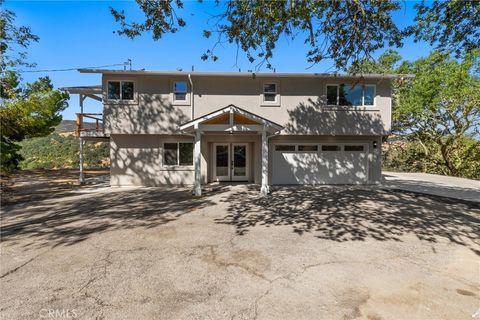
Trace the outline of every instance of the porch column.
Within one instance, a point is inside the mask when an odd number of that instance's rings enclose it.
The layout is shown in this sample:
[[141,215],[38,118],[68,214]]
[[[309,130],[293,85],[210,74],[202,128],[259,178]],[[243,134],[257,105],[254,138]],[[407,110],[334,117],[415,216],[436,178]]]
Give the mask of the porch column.
[[262,130],[262,169],[261,190],[261,194],[265,196],[269,193],[268,172],[268,142],[267,137],[265,129],[263,132]]
[[201,141],[201,132],[197,127],[195,131],[195,139],[193,155],[194,167],[194,187],[193,194],[196,196],[201,196]]
[[82,137],[79,137],[80,144],[79,157],[79,182],[80,184],[84,184],[85,183],[83,170],[84,154],[84,142]]

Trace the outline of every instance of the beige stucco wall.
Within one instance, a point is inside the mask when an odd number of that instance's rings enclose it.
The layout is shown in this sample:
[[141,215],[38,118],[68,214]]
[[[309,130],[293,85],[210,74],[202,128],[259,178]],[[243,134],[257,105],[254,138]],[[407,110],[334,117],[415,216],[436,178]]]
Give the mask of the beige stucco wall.
[[[192,137],[167,135],[121,135],[113,134],[111,138],[111,186],[132,185],[154,186],[165,185],[192,185],[194,178],[194,166],[173,168],[163,165],[163,142],[194,141]],[[261,140],[260,135],[226,135],[206,134],[201,137],[201,161],[202,183],[211,182],[213,178],[213,148],[215,143],[247,143],[249,147],[249,174],[248,172],[249,182],[261,183]],[[368,183],[378,183],[381,179],[381,136],[308,136],[284,135],[270,138],[269,143],[269,181],[272,181],[272,174],[273,168],[272,163],[273,147],[274,143],[299,143],[303,142],[314,143],[329,143],[358,142],[365,143],[368,147]],[[377,148],[373,149],[373,141],[377,141]]]
[[[386,134],[391,128],[391,96],[389,80],[369,80],[364,83],[376,85],[375,106],[362,108],[329,108],[322,106],[327,84],[344,83],[354,81],[350,79],[324,78],[271,78],[219,77],[192,77],[194,85],[194,96],[190,97],[187,105],[172,105],[172,85],[174,80],[183,80],[189,82],[187,78],[170,78],[166,76],[142,75],[121,76],[117,75],[103,75],[103,86],[106,90],[108,80],[131,80],[135,82],[136,92],[136,102],[132,104],[116,104],[105,101],[104,112],[106,133],[115,134],[168,134],[175,133],[178,125],[191,119],[192,107],[190,101],[194,100],[194,114],[195,118],[232,104],[264,117],[285,127],[282,134],[349,135],[361,134],[366,135]],[[275,82],[279,85],[280,106],[262,106],[260,94],[263,82]]]
[[110,145],[111,173],[110,182],[112,186],[138,185],[145,186],[174,185],[188,185],[193,184],[194,178],[194,171],[193,166],[189,167],[176,167],[178,168],[167,167],[163,165],[163,155],[162,148],[164,142],[194,141],[191,137],[179,136],[145,135],[111,135],[110,140]]

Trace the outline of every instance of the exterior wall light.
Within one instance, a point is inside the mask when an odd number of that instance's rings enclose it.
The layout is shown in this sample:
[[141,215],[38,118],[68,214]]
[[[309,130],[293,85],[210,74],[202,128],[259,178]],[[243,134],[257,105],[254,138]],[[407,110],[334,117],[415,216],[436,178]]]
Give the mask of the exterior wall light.
[[377,147],[377,141],[373,141],[373,148],[376,149]]

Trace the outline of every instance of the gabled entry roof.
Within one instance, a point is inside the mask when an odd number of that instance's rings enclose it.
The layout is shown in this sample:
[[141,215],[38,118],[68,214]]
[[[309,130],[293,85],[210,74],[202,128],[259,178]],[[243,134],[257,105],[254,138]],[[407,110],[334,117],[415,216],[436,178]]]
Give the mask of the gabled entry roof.
[[191,131],[197,128],[207,131],[260,131],[265,130],[271,132],[276,132],[282,130],[283,126],[232,104],[207,114],[180,125],[180,130],[185,131]]

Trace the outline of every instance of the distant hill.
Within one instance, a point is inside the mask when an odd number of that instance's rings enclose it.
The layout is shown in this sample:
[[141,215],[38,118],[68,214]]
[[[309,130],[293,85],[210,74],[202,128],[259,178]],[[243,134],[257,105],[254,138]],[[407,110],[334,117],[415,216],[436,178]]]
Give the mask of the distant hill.
[[[75,132],[76,128],[76,121],[74,120],[62,120],[60,124],[55,128],[55,132],[58,133],[71,133]],[[83,124],[84,128],[91,129],[95,129],[96,127],[96,123],[92,122],[84,122]],[[101,128],[101,123],[100,126]]]

